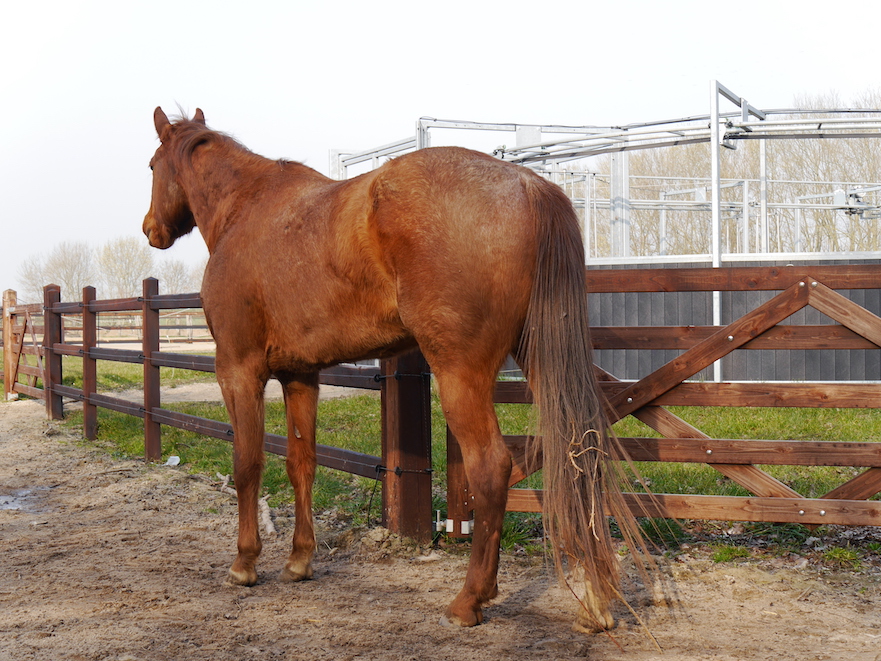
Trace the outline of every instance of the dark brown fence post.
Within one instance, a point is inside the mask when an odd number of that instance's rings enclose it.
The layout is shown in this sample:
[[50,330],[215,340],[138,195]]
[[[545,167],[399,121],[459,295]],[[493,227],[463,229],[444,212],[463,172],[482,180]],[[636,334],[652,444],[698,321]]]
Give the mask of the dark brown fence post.
[[61,394],[56,394],[54,388],[62,383],[62,356],[54,351],[55,345],[61,342],[62,330],[62,319],[60,314],[53,309],[54,305],[61,302],[60,286],[51,284],[44,287],[44,328],[43,351],[43,386],[47,415],[49,419],[59,420],[63,418],[63,403]]
[[2,299],[3,315],[2,337],[3,345],[3,359],[4,399],[8,400],[12,392],[12,377],[15,373],[15,366],[12,362],[13,354],[12,348],[13,342],[13,335],[11,309],[17,304],[17,299],[16,292],[12,290],[4,290]]
[[393,532],[424,542],[432,540],[431,457],[431,407],[428,365],[420,352],[415,351],[383,362],[382,411],[382,457],[386,469],[383,474],[383,525]]
[[470,536],[470,526],[466,525],[471,519],[471,513],[473,509],[472,500],[465,471],[460,447],[456,438],[447,426],[447,532],[454,537],[463,537]]
[[160,345],[159,311],[152,309],[151,304],[153,297],[157,296],[159,291],[158,279],[148,278],[143,281],[142,314],[142,321],[143,329],[142,344],[144,380],[144,415],[145,457],[148,461],[161,459],[161,432],[160,423],[153,421],[152,409],[160,407],[160,380],[159,367],[153,364],[152,357],[153,352],[159,352]]
[[91,303],[96,300],[96,291],[94,287],[88,286],[83,289],[82,325],[83,331],[83,416],[84,436],[88,439],[94,440],[97,436],[97,406],[91,402],[91,397],[97,392],[97,362],[91,354],[91,350],[97,346],[97,313],[91,308]]

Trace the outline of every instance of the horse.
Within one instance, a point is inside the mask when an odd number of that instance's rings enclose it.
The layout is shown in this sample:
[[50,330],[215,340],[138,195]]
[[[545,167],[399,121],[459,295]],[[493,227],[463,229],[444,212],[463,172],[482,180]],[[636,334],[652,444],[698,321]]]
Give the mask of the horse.
[[264,387],[272,375],[282,384],[288,435],[286,467],[295,495],[295,531],[281,581],[311,579],[315,540],[312,510],[319,370],[339,363],[392,356],[418,347],[431,366],[446,422],[459,442],[475,512],[471,554],[463,587],[445,610],[444,621],[466,627],[483,622],[483,607],[496,596],[500,540],[512,459],[503,441],[493,405],[494,382],[506,358],[512,354],[529,382],[537,411],[534,444],[543,466],[545,526],[561,578],[572,568],[583,574],[585,595],[577,606],[576,628],[595,632],[615,626],[609,604],[619,593],[618,562],[606,517],[610,512],[628,532],[637,528],[621,494],[616,468],[625,457],[611,432],[594,371],[587,313],[584,252],[576,211],[561,189],[528,169],[459,147],[426,148],[394,158],[373,171],[348,180],[335,181],[301,163],[260,157],[226,134],[209,129],[202,111],[172,120],[158,107],[153,117],[160,144],[152,158],[152,200],[142,228],[151,246],[165,250],[196,226],[210,251],[200,294],[209,328],[216,342],[216,374],[234,431],[234,478],[237,489],[239,525],[236,556],[226,579],[230,585],[252,586],[257,582],[256,564],[261,548],[256,512],[264,462]]

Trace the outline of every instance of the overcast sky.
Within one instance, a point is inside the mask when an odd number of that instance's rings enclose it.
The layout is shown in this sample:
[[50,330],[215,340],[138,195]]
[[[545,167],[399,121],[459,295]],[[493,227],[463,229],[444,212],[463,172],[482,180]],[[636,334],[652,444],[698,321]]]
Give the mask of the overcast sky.
[[[587,125],[613,125],[709,113],[710,82],[716,79],[760,109],[791,107],[796,96],[837,92],[845,103],[866,90],[881,88],[881,54],[874,34],[881,12],[878,2],[777,2],[749,3],[672,1],[447,2],[241,1],[61,2],[5,3],[0,40],[2,88],[0,150],[0,289],[16,288],[20,263],[31,254],[45,254],[61,241],[86,241],[98,248],[110,239],[138,235],[150,199],[149,161],[157,144],[151,113],[160,104],[169,114],[203,108],[210,127],[233,134],[252,150],[270,157],[300,160],[327,174],[330,149],[362,150],[412,135],[419,116],[491,122]],[[165,253],[195,264],[206,254],[197,234]]]

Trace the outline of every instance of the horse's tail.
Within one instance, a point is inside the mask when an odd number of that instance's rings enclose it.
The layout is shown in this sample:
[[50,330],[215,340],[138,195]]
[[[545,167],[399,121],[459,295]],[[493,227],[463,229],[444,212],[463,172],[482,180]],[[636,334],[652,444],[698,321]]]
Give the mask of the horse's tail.
[[620,474],[624,452],[609,430],[604,402],[594,372],[588,322],[584,251],[575,209],[560,188],[545,181],[532,179],[529,190],[537,225],[537,250],[534,281],[518,357],[532,389],[537,411],[537,426],[533,458],[542,457],[544,486],[544,520],[558,570],[563,577],[564,564],[583,567],[595,595],[606,603],[619,594],[618,564],[606,516],[615,516],[629,543],[640,539],[638,527],[622,496]]

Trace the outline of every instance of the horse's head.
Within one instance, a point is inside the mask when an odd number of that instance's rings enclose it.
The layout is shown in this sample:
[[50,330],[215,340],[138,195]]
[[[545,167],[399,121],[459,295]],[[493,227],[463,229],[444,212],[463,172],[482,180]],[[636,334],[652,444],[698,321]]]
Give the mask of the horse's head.
[[178,167],[178,129],[181,125],[195,123],[205,126],[205,119],[201,110],[197,109],[192,121],[172,124],[161,108],[157,107],[154,113],[154,122],[160,141],[160,145],[150,162],[150,167],[153,173],[152,198],[150,208],[143,222],[143,230],[151,246],[162,249],[168,248],[180,237],[190,232],[196,224],[185,191],[180,182]]

